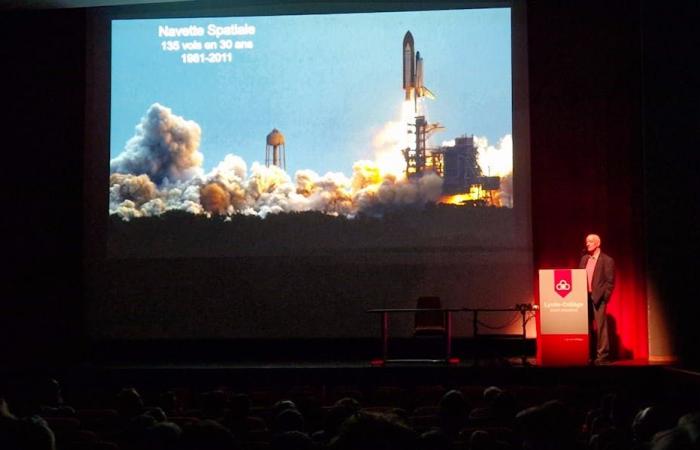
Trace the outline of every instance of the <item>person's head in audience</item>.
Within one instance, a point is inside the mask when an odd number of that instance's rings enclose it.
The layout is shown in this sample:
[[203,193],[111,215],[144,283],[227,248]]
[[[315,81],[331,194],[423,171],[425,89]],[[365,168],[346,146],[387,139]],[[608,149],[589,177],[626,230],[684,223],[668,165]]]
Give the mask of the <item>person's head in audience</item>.
[[669,422],[671,415],[667,413],[663,413],[659,407],[651,406],[640,409],[634,417],[631,427],[633,442],[640,444],[650,444],[653,437],[656,433],[665,429],[673,428],[674,424]]
[[416,449],[418,444],[418,436],[407,424],[394,416],[367,412],[358,412],[346,420],[341,427],[339,434],[331,441],[328,448],[334,450],[407,450]]
[[55,437],[53,432],[44,419],[37,415],[19,419],[12,412],[9,403],[6,399],[3,388],[0,392],[0,449],[5,450],[55,450]]
[[450,439],[443,431],[434,429],[423,433],[419,436],[417,448],[421,450],[448,450],[450,447]]
[[352,398],[346,397],[337,401],[328,409],[326,414],[323,428],[320,432],[314,433],[314,439],[321,442],[326,443],[332,438],[337,435],[341,426],[345,420],[360,410],[361,406],[359,402]]
[[468,413],[469,409],[468,404],[462,393],[457,390],[450,390],[444,394],[439,403],[439,414],[444,418],[464,418]]
[[669,429],[663,430],[656,433],[651,440],[650,450],[675,450],[696,449],[700,448],[700,412],[694,412],[683,415],[679,418],[675,426]]
[[4,450],[56,450],[55,439],[52,431],[44,420],[38,416],[34,416],[24,419],[17,419],[10,414],[0,418],[0,447]]
[[22,420],[23,424],[22,428],[24,432],[23,439],[26,450],[55,450],[55,439],[54,434],[46,422],[41,418],[37,416],[33,416]]
[[167,415],[164,410],[160,407],[150,407],[143,413],[151,417],[155,420],[156,423],[164,422],[168,420]]
[[287,431],[276,435],[271,439],[270,446],[270,450],[313,450],[313,442],[308,435],[300,431]]
[[9,405],[2,392],[0,392],[0,448],[13,450],[21,448],[20,432],[17,418],[11,413]]
[[468,442],[468,446],[469,450],[493,450],[498,447],[496,447],[496,443],[494,439],[487,431],[483,430],[476,430],[471,433]]
[[552,400],[537,406],[531,407],[521,411],[516,415],[516,422],[519,428],[523,442],[523,448],[535,450],[553,448],[566,448],[575,445],[577,430],[576,423],[570,410],[564,403],[558,400]]
[[25,397],[21,403],[23,407],[20,412],[22,416],[34,414],[40,415],[46,417],[73,417],[76,413],[75,409],[65,404],[63,398],[60,384],[55,378],[43,378],[27,381]]
[[682,430],[686,434],[691,445],[691,448],[696,449],[700,448],[700,412],[692,412],[684,415],[678,419],[677,428]]
[[274,415],[276,415],[285,410],[289,409],[293,409],[298,410],[296,403],[291,400],[287,399],[283,399],[278,401],[273,404],[272,411]]
[[276,433],[282,433],[290,431],[298,431],[303,432],[305,423],[303,415],[298,410],[289,408],[282,411],[275,416],[273,422],[273,431]]
[[611,419],[608,415],[600,414],[594,417],[593,417],[591,421],[590,432],[593,435],[602,433],[606,430],[615,427]]
[[508,391],[495,386],[492,386],[485,389],[483,395],[484,400],[487,406],[488,412],[490,417],[505,424],[513,420],[517,411],[515,397]]
[[130,418],[139,415],[143,412],[144,403],[140,395],[136,389],[132,387],[125,387],[117,394],[116,403],[116,410],[122,418]]
[[361,406],[357,400],[349,397],[346,397],[338,400],[326,410],[322,428],[313,433],[311,437],[315,443],[325,445],[334,437],[338,434],[340,427],[345,420],[360,410]]
[[180,441],[182,450],[238,450],[240,447],[238,442],[232,433],[227,428],[215,421],[207,419],[193,424],[183,429]]
[[8,418],[15,419],[15,416],[10,412],[9,405],[4,396],[0,393],[0,418]]
[[172,390],[168,390],[159,394],[158,402],[158,406],[164,410],[168,414],[175,416],[182,414],[180,402],[176,392]]
[[612,418],[615,404],[616,400],[616,393],[607,393],[602,395],[600,401],[600,406],[601,414]]
[[455,436],[466,423],[470,410],[468,403],[461,392],[457,390],[450,390],[444,394],[439,403],[439,415],[442,430],[450,436]]
[[164,421],[157,423],[146,429],[146,430],[143,436],[142,446],[143,450],[166,450],[177,449],[179,445],[182,432],[179,426],[171,422]]
[[116,439],[121,445],[129,447],[135,447],[144,441],[146,431],[157,423],[155,419],[146,413],[143,413],[126,419],[123,424]]
[[[619,429],[629,429],[631,423],[642,405],[639,401],[644,394],[632,389],[620,389],[613,393],[603,397],[601,404],[601,408],[604,414],[609,410],[610,417],[614,426]],[[608,402],[610,406],[608,407]]]
[[201,410],[202,417],[214,419],[222,418],[225,414],[225,410],[227,405],[227,400],[226,393],[220,390],[216,390],[214,391],[204,392],[201,396]]
[[590,437],[588,446],[589,450],[627,450],[628,447],[621,432],[613,426],[610,426],[593,435]]
[[486,388],[485,388],[482,395],[484,400],[486,404],[491,404],[497,396],[503,392],[504,391],[500,388],[496,386],[490,386]]
[[64,400],[62,390],[60,383],[55,379],[51,378],[45,380],[41,387],[41,393],[43,401],[43,405],[47,406],[58,407],[64,404]]
[[235,394],[230,398],[229,403],[229,418],[233,420],[240,420],[244,419],[249,416],[251,407],[251,401],[248,395],[244,394]]
[[677,426],[676,427],[656,433],[652,439],[650,447],[651,450],[693,450],[698,448],[697,445],[693,445],[693,441],[686,431],[682,428]]
[[350,397],[345,397],[338,400],[334,403],[334,406],[342,407],[353,412],[353,413],[359,411],[361,408],[361,404],[357,399]]

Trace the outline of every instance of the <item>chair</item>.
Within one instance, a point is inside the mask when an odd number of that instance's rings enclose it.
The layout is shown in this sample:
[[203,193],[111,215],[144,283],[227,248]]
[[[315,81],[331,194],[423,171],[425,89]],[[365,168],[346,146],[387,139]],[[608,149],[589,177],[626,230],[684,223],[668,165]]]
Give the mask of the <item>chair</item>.
[[[442,335],[446,334],[446,317],[444,312],[440,311],[417,311],[415,314],[415,319],[414,336],[429,336]],[[434,296],[426,296],[417,298],[416,309],[438,309],[442,308],[440,297]]]

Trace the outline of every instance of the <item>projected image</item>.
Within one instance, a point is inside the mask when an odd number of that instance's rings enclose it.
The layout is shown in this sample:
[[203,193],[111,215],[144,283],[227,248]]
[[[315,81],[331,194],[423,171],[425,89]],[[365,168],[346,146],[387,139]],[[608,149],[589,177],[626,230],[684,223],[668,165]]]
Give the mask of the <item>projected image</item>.
[[291,221],[310,213],[345,222],[367,218],[378,220],[401,211],[447,210],[476,215],[481,209],[512,209],[512,117],[510,9],[505,8],[443,11],[228,18],[117,20],[112,22],[112,69],[109,211],[115,221],[127,224],[187,215],[211,221],[267,220],[286,215]]

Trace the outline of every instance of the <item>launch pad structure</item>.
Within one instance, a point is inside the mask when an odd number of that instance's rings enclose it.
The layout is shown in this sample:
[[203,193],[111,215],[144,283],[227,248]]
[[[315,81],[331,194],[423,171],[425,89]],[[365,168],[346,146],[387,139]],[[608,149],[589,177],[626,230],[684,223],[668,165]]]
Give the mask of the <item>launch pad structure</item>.
[[430,124],[426,121],[425,116],[416,116],[414,124],[407,124],[414,129],[408,131],[415,134],[415,148],[408,147],[402,150],[406,164],[406,176],[410,179],[422,176],[429,170],[441,176],[443,171],[443,162],[440,152],[428,151],[426,143],[430,135],[435,132],[444,129],[439,123]]
[[415,145],[402,150],[406,165],[405,175],[409,179],[418,179],[431,172],[443,179],[443,196],[463,196],[465,201],[471,201],[473,205],[494,205],[494,193],[500,189],[500,176],[484,176],[477,159],[477,147],[474,136],[463,136],[456,138],[454,146],[442,146],[438,148],[427,148],[427,140],[433,133],[445,129],[440,123],[429,123],[424,115],[419,114],[418,99],[424,97],[435,98],[432,92],[424,86],[423,60],[419,52],[415,52],[414,39],[410,31],[404,35],[402,51],[403,65],[403,86],[406,101],[414,100],[415,123],[409,123],[407,133],[415,135]]
[[[419,52],[415,51],[414,38],[409,30],[404,36],[402,49],[403,71],[403,89],[405,93],[405,101],[413,101],[414,121],[407,124],[407,133],[415,135],[414,143],[401,150],[406,165],[405,172],[406,178],[410,180],[418,180],[429,174],[435,174],[443,180],[442,189],[443,201],[454,204],[480,206],[497,205],[495,193],[500,189],[501,178],[497,176],[485,176],[478,162],[478,147],[474,136],[463,135],[454,139],[454,145],[445,145],[435,148],[428,147],[428,140],[434,133],[446,129],[439,123],[429,123],[425,115],[419,111],[419,99],[426,97],[435,100],[434,94],[424,85],[424,61]],[[285,136],[275,127],[266,137],[265,167],[276,166],[286,171]]]

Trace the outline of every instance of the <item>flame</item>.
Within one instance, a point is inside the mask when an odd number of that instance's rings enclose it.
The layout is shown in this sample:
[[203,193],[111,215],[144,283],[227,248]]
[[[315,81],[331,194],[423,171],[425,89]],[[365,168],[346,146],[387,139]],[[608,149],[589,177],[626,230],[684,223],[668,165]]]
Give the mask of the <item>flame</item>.
[[414,122],[414,106],[412,101],[404,101],[401,106],[400,116],[399,120],[391,121],[385,123],[381,130],[373,137],[374,157],[374,161],[379,168],[382,174],[392,175],[399,179],[405,178],[406,162],[402,152],[406,148],[415,148],[415,142],[414,135],[408,133],[409,129],[408,124]]
[[471,202],[483,202],[490,206],[496,206],[496,199],[492,198],[489,191],[482,189],[482,185],[479,184],[471,186],[469,192],[446,196],[442,196],[438,203],[445,204],[463,206]]

